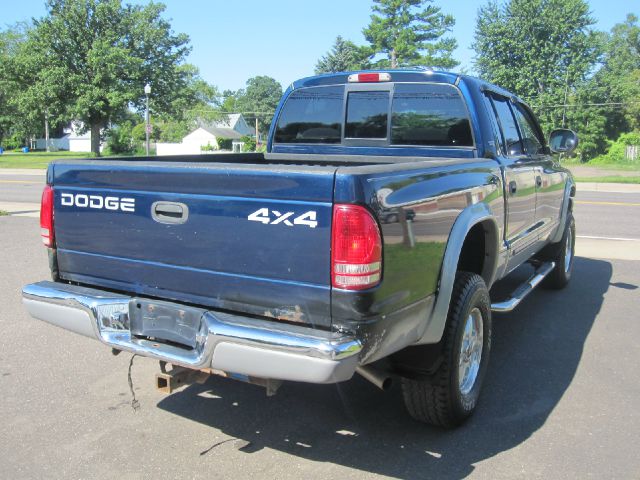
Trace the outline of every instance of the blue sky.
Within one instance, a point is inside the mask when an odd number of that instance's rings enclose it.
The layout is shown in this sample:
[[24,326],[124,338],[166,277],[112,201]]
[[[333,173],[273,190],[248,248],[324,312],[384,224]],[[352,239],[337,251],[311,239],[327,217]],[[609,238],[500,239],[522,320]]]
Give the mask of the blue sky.
[[[242,88],[248,78],[257,75],[268,75],[279,81],[284,87],[298,78],[312,75],[316,61],[329,50],[336,36],[340,35],[357,43],[364,43],[361,29],[368,24],[372,0],[325,0],[314,2],[295,0],[164,0],[167,7],[165,15],[171,19],[175,31],[188,33],[193,48],[189,61],[199,67],[202,77],[222,90]],[[468,70],[472,70],[473,52],[470,48],[472,42],[477,8],[487,2],[472,0],[435,0],[434,4],[441,7],[444,12],[454,15],[456,22],[452,35],[457,39],[459,46],[455,56]],[[599,29],[608,30],[616,23],[623,21],[627,13],[640,14],[640,0],[590,0],[589,4]],[[0,0],[0,26],[45,15],[44,0]],[[137,0],[130,3],[147,3],[142,0]]]

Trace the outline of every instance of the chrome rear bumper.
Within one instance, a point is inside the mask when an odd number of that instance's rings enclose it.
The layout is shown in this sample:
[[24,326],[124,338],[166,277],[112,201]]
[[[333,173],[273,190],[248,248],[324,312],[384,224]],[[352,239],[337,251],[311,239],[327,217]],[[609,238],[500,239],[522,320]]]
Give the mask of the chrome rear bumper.
[[261,320],[202,309],[195,348],[187,348],[131,335],[129,323],[129,305],[132,297],[95,289],[45,281],[23,287],[23,303],[31,316],[82,335],[99,340],[110,347],[194,369],[208,368],[257,377],[317,383],[332,383],[348,380],[355,371],[362,346],[357,339],[345,335],[317,330],[306,327]]

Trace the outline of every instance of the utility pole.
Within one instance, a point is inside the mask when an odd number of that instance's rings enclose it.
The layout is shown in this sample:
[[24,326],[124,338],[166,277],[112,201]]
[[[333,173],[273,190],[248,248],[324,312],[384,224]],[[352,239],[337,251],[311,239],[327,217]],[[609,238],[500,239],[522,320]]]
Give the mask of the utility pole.
[[149,113],[149,95],[151,92],[151,87],[149,83],[147,83],[144,88],[144,92],[146,97],[145,122],[146,146],[146,156],[149,156],[150,146],[150,137],[151,129]]
[[256,142],[256,152],[260,145],[259,134],[259,126],[258,117],[256,114],[255,124]]
[[45,120],[45,148],[48,153],[50,151],[49,138],[49,127],[48,114],[48,110],[45,110],[45,116],[44,114]]
[[569,67],[567,67],[566,82],[565,88],[564,103],[563,113],[562,120],[562,128],[566,128],[566,118],[567,104],[569,85]]

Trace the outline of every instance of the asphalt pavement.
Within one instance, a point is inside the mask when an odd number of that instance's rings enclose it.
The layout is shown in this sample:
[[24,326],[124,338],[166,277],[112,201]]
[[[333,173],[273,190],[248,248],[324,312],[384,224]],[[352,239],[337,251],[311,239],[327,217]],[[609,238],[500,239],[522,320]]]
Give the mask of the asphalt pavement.
[[[416,423],[405,413],[398,384],[385,393],[358,377],[342,384],[326,386],[286,383],[274,397],[266,397],[263,388],[217,377],[166,396],[153,389],[153,377],[159,366],[152,360],[134,357],[130,375],[139,409],[134,411],[127,375],[132,356],[123,353],[115,357],[101,344],[30,318],[20,303],[21,286],[48,277],[46,250],[40,243],[38,220],[19,215],[0,218],[0,388],[3,396],[0,405],[0,478],[108,478],[127,479],[150,478],[319,478],[478,478],[482,479],[545,478],[640,478],[640,457],[637,453],[640,425],[638,366],[640,361],[640,294],[640,260],[621,260],[609,246],[640,239],[640,194],[578,193],[575,213],[580,237],[594,237],[600,246],[595,256],[577,256],[571,283],[564,291],[535,291],[513,313],[494,316],[494,341],[490,368],[478,411],[463,427],[449,432]],[[4,188],[16,184],[0,183],[0,206],[10,196],[38,202],[42,185]],[[528,273],[521,268],[508,280],[515,284]]]

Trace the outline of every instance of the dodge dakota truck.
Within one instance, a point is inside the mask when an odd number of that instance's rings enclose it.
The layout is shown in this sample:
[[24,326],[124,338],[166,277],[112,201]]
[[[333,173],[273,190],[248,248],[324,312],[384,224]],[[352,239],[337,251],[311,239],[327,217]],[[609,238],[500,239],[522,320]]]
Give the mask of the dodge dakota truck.
[[[48,252],[52,279],[23,287],[23,302],[31,316],[99,341],[117,352],[125,351],[159,360],[158,386],[168,390],[202,375],[217,374],[266,386],[271,395],[282,381],[333,383],[349,380],[356,372],[383,389],[392,377],[399,380],[408,413],[420,421],[448,427],[462,423],[476,408],[491,351],[492,313],[510,311],[539,284],[559,290],[571,279],[575,233],[572,205],[576,185],[551,153],[572,152],[579,140],[571,130],[553,130],[547,142],[531,109],[511,92],[469,76],[418,68],[331,74],[297,80],[284,92],[270,129],[266,153],[55,161],[49,166],[42,200],[41,235]],[[533,266],[531,277],[506,298],[490,298],[490,287],[526,261]]]

